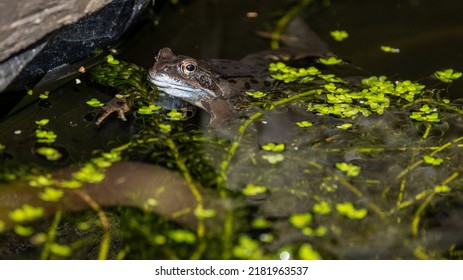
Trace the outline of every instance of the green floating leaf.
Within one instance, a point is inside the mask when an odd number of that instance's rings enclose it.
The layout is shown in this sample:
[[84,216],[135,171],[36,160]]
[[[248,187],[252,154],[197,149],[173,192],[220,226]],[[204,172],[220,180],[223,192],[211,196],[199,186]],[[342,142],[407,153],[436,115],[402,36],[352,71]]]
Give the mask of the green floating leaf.
[[243,235],[244,236],[240,236],[238,243],[233,249],[233,255],[238,258],[243,259],[251,259],[258,258],[261,254],[260,250],[259,249],[259,242],[247,236]]
[[62,198],[64,194],[63,190],[59,189],[51,188],[52,187],[47,187],[40,193],[39,194],[39,198],[45,201],[53,202],[57,202],[58,201]]
[[29,181],[29,185],[32,187],[39,187],[37,188],[49,186],[53,185],[53,182],[51,174],[46,174],[42,175],[38,175]]
[[72,250],[69,246],[56,243],[51,243],[49,246],[50,251],[54,254],[58,256],[65,257],[70,256],[72,252]]
[[312,125],[314,124],[308,121],[302,121],[300,122],[296,122],[296,125],[303,128],[314,126]]
[[246,196],[253,196],[267,192],[267,187],[265,186],[260,186],[252,184],[248,184],[242,191],[242,193]]
[[177,243],[179,243],[194,244],[196,241],[196,235],[191,232],[187,230],[183,230],[179,229],[180,230],[172,230],[167,233],[168,237],[173,241]]
[[106,59],[107,63],[115,65],[117,65],[121,62],[117,60],[112,56],[114,55],[109,54],[111,55],[108,55],[106,56],[107,60]]
[[20,225],[15,225],[13,228],[14,231],[17,235],[26,237],[31,236],[34,232],[34,231],[33,227]]
[[428,104],[424,104],[419,110],[419,112],[412,112],[410,116],[410,118],[416,120],[416,121],[427,122],[440,122],[440,120],[439,115],[436,108],[431,108]]
[[285,148],[285,144],[283,143],[278,144],[274,143],[268,143],[260,147],[264,150],[267,151],[279,152],[283,152]]
[[311,227],[306,227],[302,228],[301,232],[305,235],[310,236],[316,236],[318,237],[325,236],[328,231],[328,229],[327,228],[323,226],[320,226],[315,229],[309,228]]
[[45,130],[37,129],[35,132],[37,140],[37,142],[41,143],[45,143],[50,144],[54,143],[57,137],[57,136],[53,131],[49,131]]
[[255,91],[257,92],[246,92],[246,94],[254,98],[258,99],[262,98],[266,96],[266,93],[259,91]]
[[59,151],[54,148],[50,147],[41,147],[37,149],[37,153],[43,156],[48,160],[52,161],[56,161],[60,159],[62,156],[62,155]]
[[78,171],[72,174],[74,178],[83,182],[92,183],[98,183],[102,181],[105,177],[105,174],[104,174],[97,170],[93,164],[87,164]]
[[368,210],[363,208],[359,209],[355,209],[355,208],[351,202],[343,202],[345,203],[340,203],[336,204],[336,209],[340,214],[345,216],[351,219],[360,219],[364,218],[367,214]]
[[330,32],[330,34],[334,39],[334,40],[338,41],[342,41],[349,37],[349,35],[347,31],[343,30],[334,30]]
[[385,45],[381,46],[380,48],[383,52],[392,53],[400,53],[400,49],[391,47],[389,46],[383,46]]
[[305,83],[310,81],[314,79],[318,75],[322,73],[316,68],[312,66],[308,68],[296,68],[288,66],[282,62],[278,62],[276,63],[272,63],[269,65],[269,69],[272,73],[271,77],[277,80],[283,81],[284,83],[288,83],[293,82],[300,79],[300,83]]
[[450,192],[451,190],[451,188],[449,186],[445,185],[438,185],[434,187],[434,191],[437,193],[441,193]]
[[433,156],[428,155],[424,155],[423,158],[424,162],[431,165],[437,166],[441,165],[444,160],[441,158],[431,157]]
[[320,58],[319,60],[322,64],[329,65],[334,65],[339,64],[343,62],[343,60],[333,56],[326,58]]
[[335,165],[338,170],[345,172],[347,176],[352,177],[358,176],[360,173],[361,167],[353,164],[344,162],[339,162],[341,163],[336,163]]
[[153,237],[153,240],[154,244],[161,245],[165,244],[167,242],[167,238],[165,236],[158,234]]
[[196,217],[198,217],[200,219],[212,218],[216,216],[216,211],[213,209],[207,209],[199,208],[200,207],[196,208],[194,213]]
[[314,213],[318,214],[323,215],[329,214],[331,212],[331,208],[329,204],[325,201],[322,201],[314,205],[312,209]]
[[60,182],[60,187],[64,188],[68,188],[72,189],[79,188],[83,185],[82,184],[80,181],[76,180],[64,180]]
[[48,99],[49,97],[49,91],[45,91],[44,93],[40,94],[39,93],[39,98],[43,100],[44,99]]
[[266,160],[270,163],[273,164],[275,164],[284,160],[284,155],[282,154],[274,154],[270,155],[263,155],[262,158]]
[[21,207],[14,210],[9,213],[9,216],[13,221],[18,222],[28,222],[36,220],[38,218],[42,217],[44,214],[44,209],[41,207],[35,207],[28,204],[25,204],[21,206]]
[[267,220],[264,218],[258,217],[260,218],[255,218],[251,223],[251,224],[254,228],[258,228],[261,229],[270,227],[272,223]]
[[309,213],[295,213],[290,216],[289,221],[294,227],[298,228],[302,228],[307,226],[311,223],[312,219],[312,215]]
[[35,121],[36,124],[40,126],[44,126],[49,123],[49,119],[42,119],[38,121]]
[[306,243],[305,243],[299,248],[298,255],[301,260],[320,260],[321,258],[320,254],[315,250],[313,248],[310,244]]
[[452,69],[444,69],[446,70],[438,71],[437,71],[434,73],[435,77],[445,83],[450,83],[457,79],[458,79],[462,76],[462,72],[457,72]]
[[81,231],[85,231],[90,229],[91,227],[91,223],[87,222],[80,222],[78,223],[77,224],[77,229]]
[[161,108],[161,106],[156,105],[152,104],[148,106],[144,106],[140,108],[139,108],[137,112],[140,114],[144,115],[148,115],[152,114],[156,111],[160,110]]
[[100,107],[104,106],[104,103],[100,102],[98,99],[94,98],[90,99],[92,100],[86,101],[87,106],[88,105],[94,107]]
[[341,125],[335,126],[340,129],[346,130],[352,127],[352,123],[346,123]]
[[168,114],[167,114],[170,119],[170,120],[175,121],[183,120],[184,118],[183,114],[175,110],[170,111]]
[[0,151],[2,151],[6,149],[6,146],[0,143]]
[[166,124],[159,124],[160,131],[164,133],[169,133],[172,129],[172,127],[170,125]]

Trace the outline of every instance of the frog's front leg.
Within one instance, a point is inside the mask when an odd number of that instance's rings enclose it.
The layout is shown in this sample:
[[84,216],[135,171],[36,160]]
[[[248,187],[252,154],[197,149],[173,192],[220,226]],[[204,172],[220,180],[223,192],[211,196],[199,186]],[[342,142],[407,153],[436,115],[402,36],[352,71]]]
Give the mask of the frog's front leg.
[[117,112],[119,118],[125,121],[127,120],[125,116],[125,114],[131,110],[130,106],[128,103],[127,99],[121,94],[116,94],[116,96],[103,106],[104,113],[100,116],[96,122],[97,127],[98,126],[110,115],[114,112]]

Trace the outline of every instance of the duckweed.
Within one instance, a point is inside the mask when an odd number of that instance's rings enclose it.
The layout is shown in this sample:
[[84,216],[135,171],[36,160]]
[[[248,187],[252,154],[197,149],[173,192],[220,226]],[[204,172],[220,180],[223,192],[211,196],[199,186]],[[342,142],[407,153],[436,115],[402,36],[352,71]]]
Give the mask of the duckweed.
[[289,221],[294,227],[299,228],[303,228],[309,225],[312,221],[312,215],[309,213],[295,213],[290,216]]
[[442,158],[438,158],[428,155],[424,155],[423,158],[424,162],[431,165],[437,166],[441,165],[444,160]]
[[102,181],[105,177],[105,175],[98,170],[97,169],[93,164],[88,163],[83,166],[80,170],[72,174],[74,178],[83,182],[92,183],[98,183]]
[[272,154],[270,155],[263,155],[262,158],[266,160],[271,164],[276,164],[284,160],[284,155],[280,154]]
[[167,233],[168,238],[174,242],[179,243],[194,244],[196,240],[196,235],[190,231],[186,230],[180,230],[182,229],[177,230],[172,230]]
[[41,147],[37,149],[37,153],[45,157],[47,160],[54,161],[61,159],[62,155],[57,149],[50,147]]
[[347,201],[348,202],[340,203],[336,204],[336,208],[337,212],[349,218],[350,219],[362,219],[367,215],[368,211],[368,210],[364,208],[356,209],[351,202]]
[[150,106],[143,106],[140,108],[139,108],[137,112],[140,114],[145,115],[153,114],[156,111],[160,110],[161,108],[160,106],[152,104],[148,105]]
[[359,175],[361,170],[360,166],[358,166],[354,164],[343,162],[339,162],[341,163],[336,163],[335,165],[338,170],[345,172],[347,176],[352,177],[358,176]]
[[52,131],[46,130],[37,129],[35,132],[38,144],[39,143],[53,144],[56,141],[57,137],[58,137],[56,133]]
[[45,201],[52,202],[56,202],[60,200],[63,196],[64,194],[63,190],[59,189],[51,188],[52,187],[47,187],[40,193],[39,194],[39,198]]
[[451,188],[449,186],[445,185],[438,185],[434,187],[434,192],[439,193],[446,193],[451,191]]
[[54,184],[54,182],[51,174],[44,174],[35,176],[30,180],[29,181],[29,185],[32,187],[36,187],[38,188],[50,186]]
[[260,217],[252,220],[251,224],[254,228],[263,229],[261,228],[266,228],[270,227],[272,223],[266,219],[261,217]]
[[115,65],[118,65],[120,62],[119,61],[115,59],[113,55],[108,55],[106,56],[107,60],[106,59],[107,63]]
[[458,79],[462,76],[462,72],[458,72],[453,70],[454,69],[444,69],[446,70],[438,71],[434,72],[435,77],[445,83],[450,83],[457,79]]
[[330,34],[333,38],[334,40],[339,41],[339,42],[344,40],[348,38],[349,36],[348,32],[344,30],[334,30],[330,32]]
[[336,127],[343,130],[346,130],[352,127],[352,123],[345,123],[341,125],[337,125]]
[[299,121],[301,122],[296,122],[296,124],[299,128],[300,127],[304,128],[313,126],[313,123],[312,123],[308,121]]
[[298,255],[300,259],[305,260],[320,260],[321,258],[320,254],[315,250],[313,248],[311,244],[305,243],[299,248]]
[[400,53],[400,49],[389,46],[386,46],[384,45],[379,48],[384,52],[389,53]]
[[233,249],[233,254],[236,258],[243,259],[258,259],[262,257],[262,253],[260,249],[260,245],[258,241],[253,239],[248,236],[244,235],[243,235],[239,237],[238,244]]
[[59,184],[60,187],[65,188],[73,189],[80,188],[82,186],[82,182],[81,182],[77,180],[61,180]]
[[261,148],[266,151],[281,152],[283,152],[285,149],[285,144],[283,143],[275,144],[277,143],[268,143],[264,145]]
[[49,119],[41,119],[41,120],[34,122],[39,126],[44,126],[48,124],[49,123]]
[[335,65],[340,64],[344,61],[343,60],[336,57],[331,56],[331,57],[324,58],[320,58],[319,60],[322,64],[329,65]]
[[321,201],[321,202],[315,204],[312,209],[313,212],[320,215],[325,215],[331,213],[331,208],[329,204],[325,201]]
[[51,252],[52,253],[58,256],[65,257],[69,256],[72,254],[72,250],[69,246],[60,244],[54,242],[50,244],[49,245],[49,249]]
[[211,218],[215,217],[217,213],[216,213],[215,209],[210,209],[196,208],[194,213],[196,217],[201,218],[199,219],[204,219]]
[[14,210],[9,213],[9,217],[14,221],[19,223],[26,222],[34,221],[35,220],[42,217],[44,214],[44,209],[41,207],[35,207],[29,204],[25,204],[21,207]]
[[252,184],[248,184],[242,191],[242,193],[246,196],[253,196],[267,192],[267,187],[263,186],[260,186]]
[[96,98],[92,98],[92,99],[87,101],[86,104],[92,107],[96,107],[96,108],[104,106],[104,103],[103,103],[97,99]]
[[20,236],[27,237],[31,236],[34,232],[34,228],[30,226],[25,226],[17,224],[13,227],[14,233]]
[[322,226],[318,226],[318,227],[314,229],[310,227],[303,227],[301,231],[304,235],[312,237],[322,237],[326,235],[328,231],[328,230],[326,227]]
[[256,99],[260,99],[266,96],[267,94],[263,92],[259,91],[254,91],[256,92],[244,92],[248,95]]
[[170,120],[175,121],[179,121],[184,119],[184,117],[182,113],[181,113],[176,110],[173,110],[168,113],[168,118],[169,116]]

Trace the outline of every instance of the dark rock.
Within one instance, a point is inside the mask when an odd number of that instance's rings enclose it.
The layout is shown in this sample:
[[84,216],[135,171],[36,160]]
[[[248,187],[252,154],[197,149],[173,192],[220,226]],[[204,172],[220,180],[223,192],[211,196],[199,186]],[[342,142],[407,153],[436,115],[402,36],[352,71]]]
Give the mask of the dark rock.
[[[116,0],[112,1],[102,0],[71,1],[67,0],[56,0],[54,1],[30,1],[34,4],[26,5],[20,5],[18,1],[8,1],[0,4],[1,16],[0,38],[5,38],[0,41],[0,68],[0,91],[4,90],[23,67],[23,69],[13,82],[9,86],[7,91],[20,89],[26,85],[30,85],[39,81],[48,71],[64,67],[90,55],[98,48],[104,48],[119,38],[135,20],[140,13],[148,6],[151,0]],[[17,13],[14,15],[2,17],[4,13]],[[8,58],[14,51],[15,55]],[[42,46],[43,50],[38,51]],[[72,24],[64,25],[73,22]]]

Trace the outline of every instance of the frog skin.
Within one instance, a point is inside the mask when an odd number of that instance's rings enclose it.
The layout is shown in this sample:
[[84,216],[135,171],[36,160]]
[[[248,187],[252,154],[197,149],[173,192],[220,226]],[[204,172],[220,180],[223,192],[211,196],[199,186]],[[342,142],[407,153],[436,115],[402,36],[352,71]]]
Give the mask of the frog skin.
[[221,127],[229,120],[237,116],[236,106],[245,95],[244,91],[270,89],[274,83],[269,74],[268,65],[271,61],[297,59],[311,55],[304,51],[292,48],[266,51],[247,56],[239,61],[220,59],[198,60],[187,56],[177,55],[169,48],[162,48],[156,56],[154,65],[149,69],[148,80],[160,90],[170,95],[188,102],[206,111],[210,116],[209,127]]

